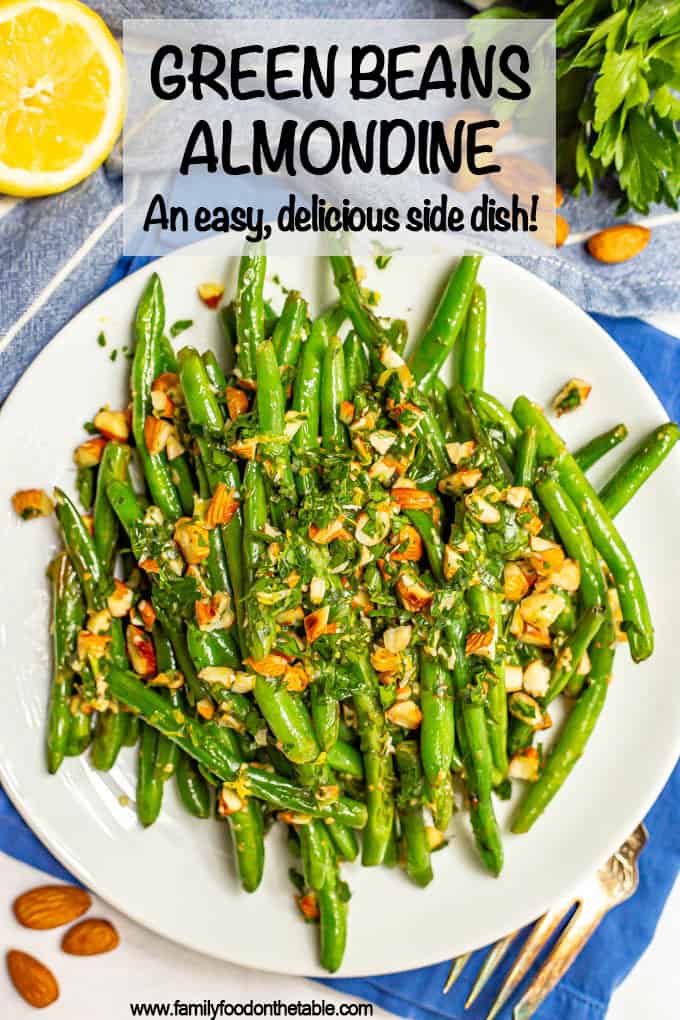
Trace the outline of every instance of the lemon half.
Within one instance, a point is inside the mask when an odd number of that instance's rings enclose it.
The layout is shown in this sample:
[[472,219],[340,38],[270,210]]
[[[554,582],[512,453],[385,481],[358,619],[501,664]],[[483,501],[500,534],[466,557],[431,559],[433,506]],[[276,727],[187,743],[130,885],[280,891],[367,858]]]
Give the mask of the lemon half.
[[101,18],[78,0],[12,0],[0,3],[0,192],[24,197],[59,193],[78,183],[99,166],[110,153],[122,127],[125,105],[125,71],[121,50]]

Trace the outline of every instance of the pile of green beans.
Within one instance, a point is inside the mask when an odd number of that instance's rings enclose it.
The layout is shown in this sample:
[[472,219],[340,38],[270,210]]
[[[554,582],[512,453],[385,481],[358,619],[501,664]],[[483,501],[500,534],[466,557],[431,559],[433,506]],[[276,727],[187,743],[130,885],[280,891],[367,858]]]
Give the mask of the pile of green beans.
[[[433,853],[443,847],[455,810],[466,807],[480,863],[494,877],[503,869],[503,844],[494,799],[509,796],[512,782],[530,780],[512,818],[513,832],[527,832],[557,793],[582,754],[604,705],[617,636],[624,634],[636,662],[652,654],[653,628],[639,571],[613,520],[666,457],[680,436],[673,422],[654,430],[597,494],[584,474],[627,437],[620,424],[571,454],[535,403],[521,395],[510,410],[485,389],[487,301],[477,254],[464,256],[449,277],[430,323],[404,356],[405,324],[378,315],[348,254],[339,251],[329,259],[338,302],[312,319],[303,295],[289,289],[279,314],[265,298],[268,260],[263,246],[249,247],[241,258],[236,295],[219,313],[225,348],[220,357],[188,346],[176,353],[166,336],[163,288],[155,272],[147,279],[134,322],[130,436],[105,436],[98,464],[79,469],[78,486],[83,512],[59,489],[54,495],[64,548],[51,563],[53,670],[47,729],[48,771],[90,747],[93,767],[110,771],[124,747],[137,745],[136,811],[145,828],[158,820],[169,779],[190,816],[226,818],[241,888],[256,892],[265,868],[265,835],[274,819],[287,826],[298,905],[306,920],[318,921],[320,962],[331,972],[340,968],[347,939],[349,892],[339,869],[360,855],[363,867],[400,865],[408,879],[422,888],[434,878]],[[568,712],[547,755],[533,745],[536,734],[553,726],[547,709],[562,697]],[[450,357],[456,379],[450,387],[439,377]],[[144,488],[135,490],[129,468],[137,460]]]

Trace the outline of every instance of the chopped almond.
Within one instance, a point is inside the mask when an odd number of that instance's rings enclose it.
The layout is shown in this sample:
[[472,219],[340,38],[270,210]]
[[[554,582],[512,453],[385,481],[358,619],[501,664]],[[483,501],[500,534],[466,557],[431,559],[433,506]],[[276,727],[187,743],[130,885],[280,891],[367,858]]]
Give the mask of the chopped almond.
[[610,607],[611,608],[617,642],[626,642],[628,639],[625,631],[622,627],[623,617],[618,592],[616,588],[609,588],[607,594]]
[[313,524],[309,526],[308,533],[311,540],[318,544],[328,544],[339,537],[344,533],[343,518],[341,517],[320,528]]
[[196,705],[196,710],[198,715],[207,721],[212,720],[215,714],[215,708],[212,702],[207,698],[197,700]]
[[235,489],[228,488],[224,482],[219,482],[209,504],[205,518],[205,523],[208,528],[213,528],[219,525],[225,525],[229,523],[239,507],[239,500]]
[[473,655],[488,657],[493,656],[494,632],[492,628],[482,632],[469,632],[466,639],[465,652],[466,656]]
[[391,494],[396,503],[403,509],[429,509],[435,505],[435,498],[432,492],[410,487],[406,488],[400,485],[392,488]]
[[550,574],[547,579],[548,583],[569,592],[576,592],[580,586],[581,578],[579,561],[567,558],[558,569]]
[[137,605],[137,610],[141,618],[145,628],[150,631],[155,623],[156,615],[154,608],[150,601],[143,599]]
[[151,388],[151,394],[158,393],[166,394],[174,405],[176,405],[182,402],[182,394],[180,382],[178,374],[173,372],[162,372],[153,382]]
[[88,613],[87,622],[87,630],[94,634],[100,635],[109,632],[111,625],[111,614],[107,608],[99,611]]
[[498,523],[501,518],[499,510],[478,491],[474,491],[465,497],[465,504],[469,512],[481,523],[490,525]]
[[245,806],[244,802],[235,790],[223,785],[218,798],[218,814],[223,817],[228,817],[242,810]]
[[371,653],[370,660],[375,670],[379,672],[393,671],[398,669],[401,661],[399,654],[388,650],[386,647],[376,646]]
[[175,527],[173,538],[179,547],[186,562],[190,564],[200,563],[208,557],[210,552],[209,537],[209,531],[205,524],[198,522],[193,522],[187,518],[180,518]]
[[433,599],[433,593],[426,588],[414,575],[405,572],[400,574],[396,584],[396,590],[404,608],[412,612],[418,612],[423,610],[430,605]]
[[200,299],[206,306],[212,310],[216,309],[219,305],[224,294],[224,288],[221,284],[212,282],[203,283],[198,286],[198,294]]
[[508,693],[521,690],[523,686],[523,671],[521,666],[516,664],[506,664],[504,672],[505,688]]
[[96,429],[109,439],[121,442],[127,442],[129,435],[129,421],[127,412],[121,411],[111,411],[107,409],[103,409],[96,414],[93,423]]
[[[169,461],[171,462],[184,454],[185,449],[179,439],[176,428],[171,427],[166,444],[165,452]],[[175,480],[173,474],[173,481]]]
[[310,682],[310,677],[302,665],[298,664],[293,666],[288,666],[283,676],[283,681],[288,691],[293,692],[300,693],[308,687]]
[[452,463],[457,466],[464,460],[468,460],[472,455],[476,447],[474,440],[470,440],[465,442],[454,442],[446,444],[446,451]]
[[422,721],[422,712],[416,703],[412,700],[396,701],[385,713],[390,722],[396,725],[409,730],[417,729],[420,725]]
[[175,407],[173,402],[167,393],[160,390],[154,390],[153,387],[150,394],[152,409],[157,415],[164,418],[170,419],[174,416]]
[[519,636],[521,641],[526,644],[538,647],[546,648],[550,648],[552,643],[550,633],[547,629],[536,627],[527,623],[524,627]]
[[184,676],[179,670],[171,670],[157,674],[155,677],[148,680],[149,686],[159,686],[173,691],[181,689],[184,684]]
[[503,590],[505,598],[510,601],[517,602],[521,600],[529,591],[529,585],[526,577],[519,565],[513,562],[505,563]]
[[315,576],[311,579],[309,590],[309,597],[311,602],[315,605],[320,605],[323,601],[326,591],[326,582],[324,578]]
[[355,534],[356,540],[362,545],[370,548],[378,544],[386,538],[389,532],[391,523],[390,515],[385,510],[377,509],[372,520],[366,512],[360,513],[356,521]]
[[514,508],[519,509],[531,500],[532,496],[530,489],[523,486],[512,486],[506,490],[505,497],[506,502]]
[[134,596],[134,591],[118,579],[114,579],[114,591],[108,598],[107,602],[109,610],[112,616],[116,618],[121,618],[125,617],[132,607]]
[[322,606],[304,617],[304,628],[308,644],[312,644],[318,638],[326,632],[330,611],[328,606]]
[[440,480],[438,484],[438,490],[444,494],[455,495],[461,495],[464,491],[473,489],[481,479],[482,473],[478,468],[469,468],[467,469],[462,469]]
[[320,915],[316,892],[310,891],[297,898],[297,905],[304,918],[308,921],[317,921]]
[[523,691],[512,693],[508,700],[508,711],[513,716],[533,727],[539,726],[542,722],[543,714],[541,707],[534,697]]
[[144,425],[144,439],[145,445],[150,455],[155,456],[163,452],[167,443],[171,429],[171,425],[163,419],[152,416],[147,416]]
[[155,675],[157,671],[157,665],[154,645],[151,637],[140,628],[130,623],[126,630],[126,645],[131,664],[134,670],[139,676],[148,677]]
[[582,379],[575,378],[568,381],[556,395],[552,402],[552,407],[558,417],[564,414],[572,411],[583,405],[587,399],[592,389],[591,385]]
[[243,661],[260,675],[271,677],[276,677],[283,676],[288,668],[288,661],[286,657],[278,653],[273,652],[258,660],[254,660],[250,657]]
[[425,826],[425,832],[428,844],[431,851],[437,850],[445,844],[446,840],[443,832],[432,826]]
[[396,561],[412,561],[416,562],[420,560],[423,554],[423,549],[422,540],[420,534],[416,528],[409,524],[403,524],[400,528],[397,538],[397,548],[391,553],[391,558]]
[[549,688],[551,675],[550,670],[545,664],[542,659],[535,659],[525,667],[523,674],[523,688],[529,694],[535,697],[543,697],[547,692]]
[[529,559],[534,570],[541,576],[547,576],[560,569],[565,559],[564,551],[560,545],[543,539],[538,536],[531,536],[530,543],[532,553]]
[[108,654],[111,641],[110,635],[93,634],[87,631],[80,631],[77,640],[77,655],[80,661],[84,662],[90,659],[98,659]]
[[228,688],[232,687],[235,677],[234,671],[228,667],[220,666],[209,666],[201,669],[198,675],[201,680],[210,685],[216,684]]
[[20,490],[15,493],[12,498],[12,504],[15,511],[23,520],[28,520],[43,516],[48,516],[54,511],[54,504],[48,495],[42,489],[31,489],[27,490]]
[[510,761],[508,771],[509,778],[535,782],[539,777],[539,771],[540,761],[538,750],[534,747],[530,747],[512,756]]
[[520,612],[525,622],[540,629],[547,629],[553,624],[565,607],[565,600],[563,596],[557,593],[549,592],[540,592],[525,597],[520,604]]
[[96,466],[101,462],[103,451],[108,442],[107,438],[101,437],[94,437],[80,444],[76,449],[74,453],[74,462],[80,468],[87,468]]
[[348,426],[352,424],[355,410],[354,405],[350,400],[343,400],[340,405],[339,412],[339,417],[343,424]]
[[241,415],[247,413],[249,406],[248,396],[242,389],[234,387],[228,386],[226,390],[226,400],[228,413],[231,420],[234,421]]
[[200,630],[207,632],[230,628],[234,621],[234,614],[230,595],[225,592],[217,592],[211,597],[197,601],[194,605],[195,618]]
[[462,560],[462,556],[460,552],[448,544],[444,546],[443,567],[444,576],[448,581],[454,578],[461,564]]
[[152,558],[145,558],[139,561],[139,567],[148,573],[155,574],[160,573],[160,567],[156,560]]
[[383,634],[383,639],[385,647],[388,651],[395,653],[399,653],[405,650],[410,643],[412,635],[413,629],[410,625],[403,625],[386,629]]
[[237,456],[246,460],[254,460],[257,446],[257,437],[252,437],[242,441],[237,441],[230,446],[230,450]]

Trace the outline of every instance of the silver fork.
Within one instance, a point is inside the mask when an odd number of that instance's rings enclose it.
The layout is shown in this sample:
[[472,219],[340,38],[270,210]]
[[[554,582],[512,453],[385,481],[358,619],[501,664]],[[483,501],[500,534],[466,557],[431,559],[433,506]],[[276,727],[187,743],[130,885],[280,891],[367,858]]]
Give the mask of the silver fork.
[[[536,922],[487,1015],[486,1020],[494,1018],[524,978],[546,944],[575,905],[576,911],[544,964],[514,1008],[512,1020],[528,1020],[564,975],[608,911],[633,895],[638,885],[637,860],[647,841],[647,831],[641,823],[573,899],[550,910]],[[485,958],[464,1008],[473,1004],[504,957],[518,934],[517,929],[494,944]],[[447,993],[459,977],[472,954],[468,953],[453,959],[443,992]]]

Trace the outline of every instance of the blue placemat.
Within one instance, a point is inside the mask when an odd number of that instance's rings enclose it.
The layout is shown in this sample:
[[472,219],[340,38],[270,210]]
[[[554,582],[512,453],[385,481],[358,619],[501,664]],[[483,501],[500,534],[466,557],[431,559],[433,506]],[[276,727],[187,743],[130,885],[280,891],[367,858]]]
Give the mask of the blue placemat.
[[[538,1020],[599,1020],[605,1013],[612,993],[648,947],[664,905],[680,867],[680,843],[676,821],[680,807],[680,769],[679,765],[646,820],[651,839],[640,860],[640,887],[634,898],[610,913],[560,985],[536,1014]],[[482,1020],[511,960],[502,967],[476,1005],[465,1013],[462,1007],[484,954],[479,950],[448,997],[440,994],[448,969],[448,962],[419,970],[368,979],[327,980],[328,985],[373,1002],[401,1016],[422,1020],[438,1016],[459,1020]],[[607,330],[638,367],[659,396],[671,418],[680,417],[680,343],[674,338],[638,320],[596,316],[597,321]],[[66,880],[70,876],[24,824],[0,788],[0,850]],[[145,264],[147,259],[120,259],[106,285],[110,285]],[[417,938],[417,932],[410,932],[408,915],[404,916],[403,938]],[[501,1020],[511,1020],[508,1006],[500,1014]]]

